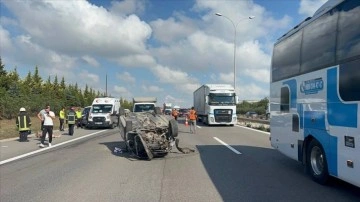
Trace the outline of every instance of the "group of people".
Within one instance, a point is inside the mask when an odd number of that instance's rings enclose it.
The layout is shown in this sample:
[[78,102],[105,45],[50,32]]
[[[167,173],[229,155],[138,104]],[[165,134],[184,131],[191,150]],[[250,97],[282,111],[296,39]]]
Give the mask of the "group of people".
[[[50,105],[47,104],[44,109],[41,110],[37,115],[41,122],[41,132],[42,130],[40,146],[41,148],[45,147],[44,142],[45,142],[46,134],[48,134],[48,146],[51,147],[52,143],[53,131],[54,121],[56,117],[54,112],[50,110]],[[68,135],[73,136],[74,134],[74,128],[77,123],[77,127],[82,127],[81,122],[81,112],[79,108],[76,112],[75,107],[71,107],[69,111],[65,115],[65,107],[62,107],[59,113],[59,117],[60,125],[59,130],[64,132],[64,123],[68,124]],[[19,109],[19,114],[16,120],[16,124],[18,128],[20,137],[19,140],[21,142],[28,142],[27,135],[31,133],[31,120],[24,107]]]
[[[189,119],[190,131],[190,133],[194,133],[195,135],[196,131],[196,124],[197,114],[193,106],[189,111],[189,113],[187,115],[187,119]],[[176,121],[178,118],[179,112],[175,109],[172,110],[172,115]]]

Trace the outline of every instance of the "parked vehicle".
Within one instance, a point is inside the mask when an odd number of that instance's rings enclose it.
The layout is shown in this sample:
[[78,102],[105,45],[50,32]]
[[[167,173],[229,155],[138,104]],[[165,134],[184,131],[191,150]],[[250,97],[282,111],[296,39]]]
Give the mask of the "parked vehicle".
[[189,109],[184,108],[180,108],[182,109],[179,109],[179,117],[186,117],[189,112]]
[[200,120],[204,123],[210,125],[228,124],[233,126],[237,123],[236,106],[238,99],[235,93],[235,90],[233,86],[228,84],[204,84],[194,92],[194,107],[197,112],[198,118]]
[[90,128],[95,128],[106,127],[115,128],[118,124],[118,120],[120,104],[120,99],[116,98],[105,97],[103,98],[95,98],[92,104],[88,119],[87,127]]
[[172,109],[172,104],[170,103],[164,103],[163,108],[163,113],[166,115],[171,115]]
[[270,139],[272,147],[305,166],[306,172],[315,181],[322,184],[328,182],[331,176],[360,187],[360,79],[359,69],[360,65],[360,1],[348,0],[339,0],[335,1],[328,1],[316,11],[312,18],[308,18],[293,28],[276,41],[273,51],[270,84],[271,119],[270,124],[271,130]]
[[90,110],[91,110],[91,106],[88,106],[84,108],[82,112],[81,123],[82,127],[85,127],[86,128],[88,123],[88,119]]
[[155,110],[156,102],[157,101],[156,97],[136,97],[134,98],[133,99],[133,112],[138,112],[153,111]]
[[271,112],[270,105],[270,101],[267,105],[266,110],[266,118],[267,120],[271,118]]
[[250,111],[245,114],[246,118],[257,118],[258,116],[258,114],[256,112]]

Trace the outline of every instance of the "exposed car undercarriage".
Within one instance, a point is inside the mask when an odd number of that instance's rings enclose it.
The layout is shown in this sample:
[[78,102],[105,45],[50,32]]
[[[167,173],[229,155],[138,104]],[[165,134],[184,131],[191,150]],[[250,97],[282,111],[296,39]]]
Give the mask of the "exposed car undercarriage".
[[176,120],[170,119],[166,116],[161,114],[160,109],[156,109],[155,111],[140,112],[132,113],[125,115],[120,111],[120,132],[125,142],[126,150],[133,153],[137,158],[142,159],[146,159],[150,160],[155,157],[163,157],[167,155],[172,149],[175,145],[179,151],[183,153],[189,153],[195,151],[192,149],[179,147],[179,139],[175,138],[178,136],[178,125]]

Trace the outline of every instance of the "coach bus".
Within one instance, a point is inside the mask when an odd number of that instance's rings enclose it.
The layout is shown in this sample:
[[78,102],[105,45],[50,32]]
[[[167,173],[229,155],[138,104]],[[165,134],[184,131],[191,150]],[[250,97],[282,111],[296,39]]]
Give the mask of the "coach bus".
[[360,0],[329,0],[315,12],[313,16],[306,19],[278,39],[274,45],[271,68],[270,100],[271,104],[271,131],[270,140],[273,147],[285,155],[302,163],[313,180],[324,185],[331,176],[360,187],[360,69]]

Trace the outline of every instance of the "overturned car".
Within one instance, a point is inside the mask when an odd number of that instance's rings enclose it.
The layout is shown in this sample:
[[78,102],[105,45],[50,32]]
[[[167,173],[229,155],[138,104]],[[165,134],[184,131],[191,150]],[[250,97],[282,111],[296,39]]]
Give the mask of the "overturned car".
[[[164,157],[170,152],[174,145],[177,146],[179,141],[175,138],[178,136],[178,125],[176,120],[168,118],[168,117],[162,114],[160,108],[156,106],[155,110],[153,110],[142,112],[135,112],[125,113],[124,109],[120,108],[119,125],[120,133],[125,143],[127,151],[131,152],[139,158],[142,159],[146,159],[150,160],[155,157]],[[184,153],[182,148],[178,148],[178,150]]]

